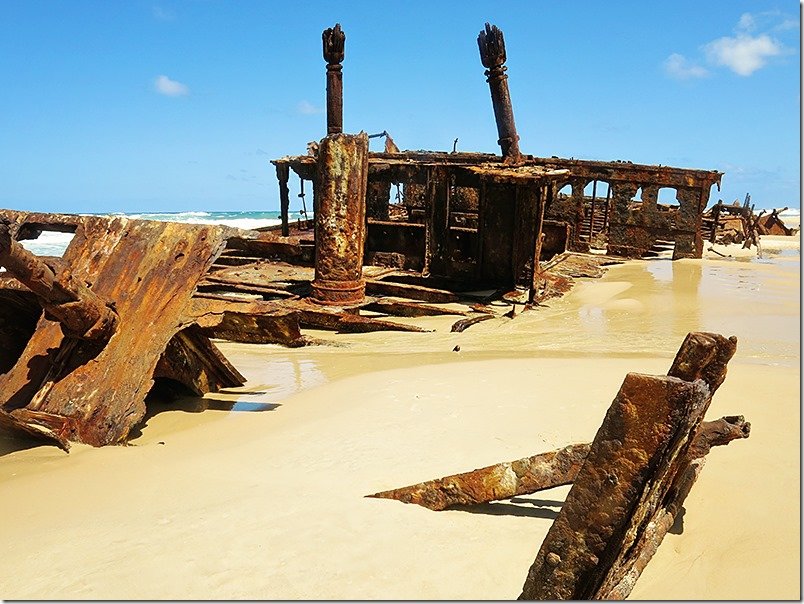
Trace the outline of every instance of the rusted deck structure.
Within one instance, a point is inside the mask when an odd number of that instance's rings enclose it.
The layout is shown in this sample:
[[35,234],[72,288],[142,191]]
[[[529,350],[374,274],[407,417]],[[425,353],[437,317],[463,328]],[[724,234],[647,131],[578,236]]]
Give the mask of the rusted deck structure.
[[[533,280],[531,259],[535,240],[540,244],[540,259],[565,251],[588,252],[591,247],[605,248],[613,256],[638,257],[648,254],[657,243],[672,244],[674,258],[701,258],[703,249],[702,217],[714,183],[719,189],[722,173],[714,170],[699,170],[616,161],[610,162],[538,157],[521,153],[507,82],[505,42],[501,30],[487,24],[478,37],[481,61],[486,70],[502,154],[430,152],[369,153],[365,209],[368,234],[364,248],[364,264],[391,265],[420,271],[424,274],[473,282],[520,286]],[[312,185],[315,212],[323,212],[316,185],[319,163],[313,143],[311,154],[273,159],[279,183],[284,235],[289,235],[289,184],[291,172],[299,178],[302,192],[305,180]],[[333,57],[328,54],[325,40],[328,80],[328,113],[328,123],[342,124],[342,101],[331,98],[342,91],[342,81],[330,87]],[[659,204],[659,190],[671,188],[676,203]],[[344,32],[339,32],[338,77],[344,56]]]

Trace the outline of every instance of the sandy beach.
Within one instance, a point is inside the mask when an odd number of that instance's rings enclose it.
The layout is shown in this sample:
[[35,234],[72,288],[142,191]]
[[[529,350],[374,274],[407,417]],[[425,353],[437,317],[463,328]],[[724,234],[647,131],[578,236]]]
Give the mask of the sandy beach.
[[129,446],[98,449],[75,444],[70,453],[0,434],[0,513],[6,518],[0,541],[5,566],[1,597],[18,599],[513,599],[519,594],[527,572],[569,486],[468,509],[439,512],[364,495],[591,440],[627,372],[665,374],[687,332],[712,331],[739,337],[738,349],[706,418],[743,414],[752,425],[751,437],[714,450],[688,499],[681,529],[669,534],[632,592],[631,599],[800,599],[800,238],[762,237],[763,259],[738,254],[734,246],[719,251],[741,257],[723,258],[708,252],[706,260],[636,260],[612,267],[602,279],[581,279],[570,293],[526,314],[479,323],[462,333],[449,333],[454,316],[417,319],[430,333],[375,333],[354,335],[308,332],[333,344],[290,350],[279,346],[220,343],[222,351],[249,380],[243,391],[175,402],[152,401],[147,423]]

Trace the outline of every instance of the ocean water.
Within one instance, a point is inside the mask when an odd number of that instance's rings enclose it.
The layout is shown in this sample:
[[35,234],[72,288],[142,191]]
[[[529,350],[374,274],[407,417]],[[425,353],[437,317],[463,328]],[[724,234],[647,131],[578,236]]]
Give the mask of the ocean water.
[[[114,213],[113,216],[124,216],[134,219],[171,221],[200,224],[219,224],[237,227],[245,229],[250,229],[281,224],[279,211],[253,212],[217,212],[191,211],[173,213],[169,212],[147,213]],[[31,252],[40,255],[61,256],[72,238],[71,234],[52,232],[43,232],[41,236],[35,240],[22,241],[22,245]],[[794,208],[781,213],[782,218],[790,217],[790,223],[797,225],[800,219],[800,209]],[[300,213],[292,211],[289,218],[292,223],[305,217]]]
[[[121,213],[107,214],[111,216],[124,216],[132,219],[169,221],[198,224],[218,224],[248,229],[277,225],[281,223],[279,211],[252,212],[220,212],[190,211],[188,212]],[[72,238],[72,234],[55,232],[44,232],[35,240],[25,240],[20,242],[26,249],[38,255],[61,256]],[[300,213],[291,212],[289,218],[291,222],[305,218]]]

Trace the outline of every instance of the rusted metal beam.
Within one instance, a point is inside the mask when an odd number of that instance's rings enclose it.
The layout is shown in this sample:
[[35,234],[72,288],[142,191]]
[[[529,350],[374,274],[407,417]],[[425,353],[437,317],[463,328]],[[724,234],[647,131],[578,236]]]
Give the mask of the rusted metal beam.
[[462,332],[471,326],[481,322],[495,318],[496,314],[480,314],[473,316],[464,318],[457,321],[453,324],[450,331],[458,333]]
[[327,117],[327,134],[337,134],[343,132],[343,99],[342,64],[344,59],[345,35],[341,28],[340,24],[336,24],[334,28],[327,28],[322,32],[323,50],[323,56],[327,64],[327,83],[326,87]]
[[[591,448],[591,443],[578,443],[549,452],[535,455],[509,462],[500,463],[478,469],[383,492],[376,493],[367,497],[393,499],[406,503],[417,504],[435,511],[439,511],[456,506],[481,504],[534,493],[544,490],[573,483]],[[706,456],[712,447],[725,445],[734,440],[747,438],[750,433],[750,424],[741,416],[727,416],[711,422],[703,422],[687,454],[692,461]]]
[[394,300],[386,298],[382,298],[362,307],[364,310],[374,311],[390,315],[408,317],[436,316],[443,315],[467,315],[465,311],[449,309],[443,307],[400,300]]
[[446,303],[457,302],[460,298],[458,294],[444,289],[431,288],[423,286],[388,281],[376,280],[366,280],[366,292],[372,294],[386,296],[395,296],[435,303]]
[[673,499],[673,487],[676,477],[683,475],[690,463],[688,454],[711,399],[711,392],[725,380],[726,364],[736,349],[736,339],[712,334],[690,334],[682,346],[670,371],[695,381],[668,376],[664,377],[628,374],[605,418],[559,515],[551,527],[527,576],[520,599],[596,599],[604,596],[636,567],[634,554],[649,538],[645,528],[666,509],[665,502]]
[[10,222],[0,219],[0,264],[12,275],[32,291],[38,298],[47,318],[58,321],[65,335],[72,338],[101,341],[108,340],[114,333],[118,318],[116,313],[109,305],[73,276],[66,266],[56,267],[53,260],[50,264],[25,249],[11,237]]
[[376,493],[368,497],[392,499],[417,504],[432,510],[440,511],[452,506],[479,504],[531,493],[544,489],[571,483],[575,478],[589,450],[590,444],[573,444],[554,451],[540,454],[510,462],[497,464],[471,471],[388,491]]
[[317,199],[315,214],[316,237],[315,278],[312,283],[312,298],[321,304],[338,305],[356,304],[363,300],[365,293],[365,282],[362,277],[362,267],[366,234],[366,207],[368,138],[365,132],[356,135],[332,134],[322,139],[319,147]]
[[485,23],[485,29],[480,32],[477,39],[482,63],[486,69],[485,73],[490,89],[499,138],[498,142],[505,160],[514,163],[520,161],[521,157],[519,146],[519,138],[516,129],[506,72],[507,68],[504,64],[506,60],[506,53],[503,32],[495,26]]

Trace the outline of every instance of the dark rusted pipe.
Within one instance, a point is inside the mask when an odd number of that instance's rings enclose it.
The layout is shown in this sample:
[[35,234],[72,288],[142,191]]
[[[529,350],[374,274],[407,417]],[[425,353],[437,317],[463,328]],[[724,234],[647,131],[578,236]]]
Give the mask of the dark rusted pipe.
[[345,35],[341,29],[340,24],[336,24],[334,28],[329,28],[323,31],[322,35],[323,43],[323,56],[327,64],[327,134],[341,133],[343,129],[343,101],[342,62],[344,58]]
[[55,269],[27,250],[12,238],[9,224],[0,220],[0,264],[14,277],[26,286],[37,296],[48,318],[59,322],[65,335],[88,340],[108,340],[114,332],[118,316],[95,294],[71,275],[67,268]]
[[312,284],[312,297],[315,302],[333,305],[349,305],[363,301],[365,294],[365,282],[362,277],[363,254],[366,236],[366,199],[368,164],[368,136],[362,132],[356,135],[342,134],[332,134],[321,140],[317,161],[317,179],[315,213],[315,278]]
[[510,162],[515,162],[520,159],[519,138],[515,125],[512,105],[508,86],[505,63],[506,56],[503,32],[495,26],[485,23],[485,30],[481,31],[478,37],[478,44],[480,52],[481,62],[486,69],[485,73],[490,89],[499,138],[498,143],[501,148],[503,157]]
[[280,197],[281,235],[287,237],[289,234],[289,189],[288,185],[289,177],[289,164],[276,164],[276,172],[279,185]]

